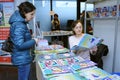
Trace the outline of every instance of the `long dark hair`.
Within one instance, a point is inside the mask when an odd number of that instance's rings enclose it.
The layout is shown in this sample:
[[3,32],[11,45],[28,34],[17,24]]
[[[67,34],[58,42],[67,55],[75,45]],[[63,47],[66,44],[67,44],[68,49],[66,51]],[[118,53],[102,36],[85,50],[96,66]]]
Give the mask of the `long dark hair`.
[[19,10],[19,11],[22,17],[25,18],[25,14],[31,12],[35,10],[36,8],[33,4],[27,1],[22,3],[18,6]]

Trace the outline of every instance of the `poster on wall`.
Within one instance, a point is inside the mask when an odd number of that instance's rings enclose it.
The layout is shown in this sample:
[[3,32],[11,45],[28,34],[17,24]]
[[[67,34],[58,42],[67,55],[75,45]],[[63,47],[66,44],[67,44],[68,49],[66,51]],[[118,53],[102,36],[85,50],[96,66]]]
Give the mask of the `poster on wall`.
[[0,27],[9,27],[9,23],[8,23],[10,16],[13,14],[14,10],[14,3],[12,2],[1,2],[0,5]]
[[14,10],[14,3],[10,2],[5,2],[7,3],[4,3],[3,7],[4,15],[4,19],[5,27],[9,27],[9,23],[8,22],[11,15],[13,14]]
[[0,2],[13,2],[15,0],[0,0]]
[[[14,10],[14,2],[12,2],[14,0],[9,0],[11,2],[7,2],[8,0],[0,0],[0,41],[3,40],[7,39],[7,38],[9,35],[9,28],[10,26],[8,22],[11,15],[13,14]],[[5,1],[5,2],[4,3],[4,1]]]
[[3,8],[3,4],[0,4],[0,26],[3,26],[4,25],[4,21]]

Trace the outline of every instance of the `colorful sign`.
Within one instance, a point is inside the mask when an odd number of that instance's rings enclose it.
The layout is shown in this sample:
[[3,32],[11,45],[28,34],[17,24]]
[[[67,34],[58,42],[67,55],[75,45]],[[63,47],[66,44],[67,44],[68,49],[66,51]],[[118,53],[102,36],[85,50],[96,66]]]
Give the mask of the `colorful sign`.
[[14,2],[14,0],[0,0],[0,2]]
[[6,27],[9,27],[10,26],[8,22],[11,15],[13,14],[14,10],[14,3],[10,2],[6,3],[3,4],[4,17],[4,22]]

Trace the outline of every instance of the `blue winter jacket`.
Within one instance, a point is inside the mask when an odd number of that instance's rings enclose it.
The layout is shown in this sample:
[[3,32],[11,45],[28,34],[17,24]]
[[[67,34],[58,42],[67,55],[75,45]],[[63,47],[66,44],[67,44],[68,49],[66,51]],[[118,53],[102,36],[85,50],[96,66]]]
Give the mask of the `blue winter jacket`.
[[32,39],[29,29],[27,27],[27,23],[23,17],[21,17],[21,16],[18,10],[14,12],[12,16],[11,16],[9,20],[10,28],[10,36],[13,43],[12,59],[13,66],[14,65],[23,65],[31,63],[32,59],[31,53],[30,51],[32,50],[30,50],[35,44],[35,40]]

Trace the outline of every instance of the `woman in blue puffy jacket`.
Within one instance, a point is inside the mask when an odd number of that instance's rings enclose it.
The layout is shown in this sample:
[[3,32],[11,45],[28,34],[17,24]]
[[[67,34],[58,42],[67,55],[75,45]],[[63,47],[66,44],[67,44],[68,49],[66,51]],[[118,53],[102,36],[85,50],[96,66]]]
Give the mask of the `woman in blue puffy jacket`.
[[34,18],[36,8],[35,7],[32,3],[28,2],[25,2],[21,3],[18,7],[19,10],[16,10],[12,15],[9,20],[10,28],[10,36],[12,43],[13,41],[13,46],[12,55],[11,57],[13,65],[17,66],[18,68],[18,80],[28,80],[29,75],[30,71],[30,67],[32,60],[32,56],[30,51],[32,50],[30,50],[38,41],[38,40],[34,38],[33,40],[30,33],[30,32],[27,26],[28,22],[33,19],[33,16]]

